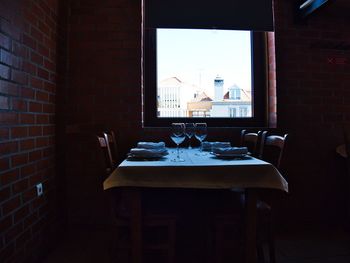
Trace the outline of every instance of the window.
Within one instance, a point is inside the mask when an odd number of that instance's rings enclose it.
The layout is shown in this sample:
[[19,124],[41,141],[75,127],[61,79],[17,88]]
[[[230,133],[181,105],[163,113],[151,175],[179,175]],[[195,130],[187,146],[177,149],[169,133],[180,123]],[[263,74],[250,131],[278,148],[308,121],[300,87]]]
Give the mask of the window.
[[[241,100],[241,88],[236,85],[234,86],[229,88],[229,99],[234,100]],[[249,89],[249,94],[251,91],[251,89]],[[250,99],[250,96],[249,97]]]
[[[228,113],[229,108],[244,103],[252,107],[251,92],[251,36],[249,31],[219,30],[177,29],[157,29],[156,73],[157,77],[158,118],[165,118],[174,116],[191,117],[204,117],[219,118],[231,117]],[[174,104],[164,103],[169,97],[178,102]],[[200,111],[207,112],[203,115],[193,114]],[[246,96],[240,96],[241,88]]]
[[229,108],[229,111],[230,117],[236,117],[237,113],[236,115],[236,108]]
[[240,117],[247,117],[248,115],[248,108],[246,107],[241,107],[239,108],[240,112]]
[[[143,56],[144,126],[169,126],[171,122],[206,122],[212,126],[266,126],[267,113],[266,92],[266,59],[265,32],[256,33],[248,30],[239,30],[227,29],[225,24],[221,29],[212,30],[193,23],[194,19],[189,18],[188,24],[175,19],[170,21],[169,29],[165,25],[169,26],[168,15],[164,16],[168,7],[161,1],[156,1],[158,5],[153,11],[164,10],[153,16],[151,7],[147,17],[157,17],[150,22],[146,20],[143,35]],[[181,4],[174,4],[176,9]]]

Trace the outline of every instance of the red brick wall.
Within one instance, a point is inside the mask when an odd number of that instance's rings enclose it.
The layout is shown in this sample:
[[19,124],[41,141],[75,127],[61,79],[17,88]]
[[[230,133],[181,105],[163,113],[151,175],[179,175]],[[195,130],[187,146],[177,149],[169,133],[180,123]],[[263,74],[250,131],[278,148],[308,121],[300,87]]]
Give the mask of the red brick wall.
[[[140,138],[158,139],[159,135],[164,136],[169,133],[163,129],[142,129],[141,80],[141,0],[125,1],[121,0],[113,1],[106,0],[98,1],[73,1],[71,8],[69,39],[70,60],[69,67],[69,90],[66,94],[65,119],[67,127],[81,124],[84,128],[94,126],[98,128],[102,127],[115,129],[120,141],[121,151],[123,155]],[[223,134],[232,136],[231,131],[224,131]]]
[[[320,10],[303,23],[299,24],[295,22],[292,1],[280,1],[275,1],[275,23],[277,99],[277,124],[289,131],[293,142],[289,145],[292,156],[289,166],[290,189],[292,194],[292,204],[287,208],[293,211],[299,211],[297,218],[312,219],[333,219],[337,221],[344,220],[345,198],[350,189],[345,173],[343,161],[335,153],[335,147],[343,142],[342,131],[342,125],[349,122],[350,112],[349,102],[350,72],[350,50],[338,50],[334,47],[340,43],[350,43],[349,19],[348,11],[333,3]],[[346,60],[344,64],[330,63],[331,58]],[[333,42],[333,48],[328,44]]]
[[[56,220],[56,203],[55,198],[56,184],[55,161],[55,119],[56,97],[58,86],[58,45],[62,44],[62,39],[59,35],[58,1],[52,0],[30,1],[6,0],[0,2],[0,262],[19,262],[28,261],[37,262],[45,250],[49,235],[57,227]],[[44,195],[37,198],[35,185],[42,182],[44,189]]]
[[[298,25],[294,22],[292,1],[275,0],[275,12],[276,30],[275,35],[276,69],[277,105],[277,128],[290,132],[290,138],[287,176],[289,180],[291,193],[284,206],[280,208],[283,216],[291,221],[304,220],[341,218],[344,213],[345,178],[341,160],[334,153],[335,146],[342,142],[341,124],[349,120],[350,108],[348,107],[349,65],[334,65],[327,62],[329,57],[349,57],[349,52],[336,51],[309,47],[315,41],[349,41],[349,21],[344,14],[338,18],[328,14],[326,8],[311,18],[306,25]],[[141,15],[141,0],[126,1],[122,0],[81,1],[76,0],[71,6],[69,41],[70,59],[69,68],[69,84],[65,99],[65,124],[70,128],[81,124],[86,132],[105,127],[116,130],[122,157],[139,139],[167,139],[168,132],[163,129],[143,129],[141,125],[141,33],[140,29]],[[234,142],[238,141],[239,128],[217,129],[211,128],[208,139],[230,139]]]
[[141,41],[140,30],[141,19],[140,14],[140,1],[111,1],[103,0],[101,1],[74,1],[71,6],[70,27],[69,35],[70,63],[69,68],[70,91],[67,97],[67,124],[83,123],[90,124],[105,123],[109,125],[114,125],[124,130],[141,130],[141,71],[140,58],[141,54],[140,45]]

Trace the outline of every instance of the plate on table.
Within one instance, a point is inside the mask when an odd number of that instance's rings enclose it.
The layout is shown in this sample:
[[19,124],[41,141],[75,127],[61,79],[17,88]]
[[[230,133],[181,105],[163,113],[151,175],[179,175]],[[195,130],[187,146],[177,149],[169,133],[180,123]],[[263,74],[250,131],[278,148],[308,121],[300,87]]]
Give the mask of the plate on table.
[[216,153],[212,153],[214,156],[220,159],[246,159],[250,158],[250,156],[246,154],[230,154],[226,153],[228,154]]
[[152,155],[154,156],[147,155],[149,156],[134,155],[130,153],[127,156],[127,160],[132,161],[155,161],[163,159],[166,156],[164,155]]

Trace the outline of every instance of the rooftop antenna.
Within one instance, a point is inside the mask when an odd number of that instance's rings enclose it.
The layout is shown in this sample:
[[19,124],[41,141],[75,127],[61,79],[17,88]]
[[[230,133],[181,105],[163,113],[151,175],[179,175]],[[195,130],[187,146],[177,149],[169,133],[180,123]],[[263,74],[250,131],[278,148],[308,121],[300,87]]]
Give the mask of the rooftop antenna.
[[199,73],[199,89],[202,90],[202,74],[203,68],[200,68],[198,69]]

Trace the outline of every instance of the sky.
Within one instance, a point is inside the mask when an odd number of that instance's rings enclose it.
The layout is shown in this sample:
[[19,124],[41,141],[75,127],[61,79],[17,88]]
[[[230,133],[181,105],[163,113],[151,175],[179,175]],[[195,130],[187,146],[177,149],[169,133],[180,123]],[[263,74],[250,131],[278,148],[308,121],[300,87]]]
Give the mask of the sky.
[[217,75],[224,79],[224,91],[234,84],[244,89],[251,90],[251,66],[250,31],[244,31],[217,30],[187,29],[157,29],[157,64],[158,82],[164,79],[175,76],[188,83],[198,86],[210,96],[213,96],[214,89],[213,86],[214,80]]

